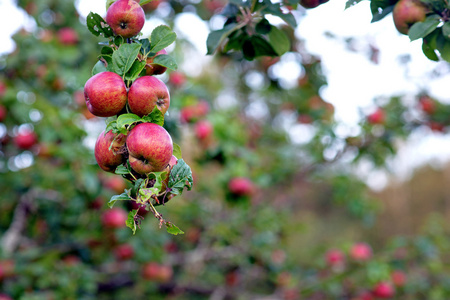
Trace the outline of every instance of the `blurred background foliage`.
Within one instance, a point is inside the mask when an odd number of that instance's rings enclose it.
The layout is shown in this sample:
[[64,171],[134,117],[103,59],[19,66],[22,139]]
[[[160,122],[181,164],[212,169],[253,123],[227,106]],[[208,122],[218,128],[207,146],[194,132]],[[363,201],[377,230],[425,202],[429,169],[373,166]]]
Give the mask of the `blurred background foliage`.
[[[17,49],[0,59],[0,219],[1,237],[0,260],[0,299],[368,299],[385,298],[408,299],[446,299],[450,297],[448,208],[449,196],[447,185],[449,169],[422,168],[409,182],[394,182],[382,192],[370,191],[357,171],[362,164],[384,170],[389,168],[387,161],[396,154],[398,144],[416,130],[430,130],[444,134],[450,122],[448,114],[450,107],[423,93],[412,98],[397,95],[386,99],[374,99],[378,109],[369,115],[362,115],[358,132],[341,131],[342,126],[334,118],[334,106],[320,97],[320,90],[326,83],[319,58],[309,54],[287,25],[280,27],[290,39],[291,49],[282,57],[260,57],[248,62],[240,52],[218,53],[195,76],[181,70],[160,76],[169,86],[172,100],[165,126],[176,142],[182,146],[184,159],[193,168],[194,190],[172,200],[160,210],[184,231],[185,235],[173,236],[158,228],[157,220],[147,215],[135,236],[126,227],[112,228],[108,225],[114,216],[106,204],[109,198],[130,186],[120,177],[102,173],[93,156],[93,142],[105,126],[104,119],[92,116],[84,104],[83,87],[97,59],[101,40],[92,36],[71,0],[20,0],[16,3],[34,19],[36,26],[31,32],[24,29],[13,35]],[[201,19],[209,20],[227,4],[219,0],[197,2],[156,0],[145,6],[146,16],[162,18],[171,26],[175,14],[193,10]],[[273,70],[286,57],[303,70],[294,87],[284,87]],[[196,47],[180,37],[170,51],[182,66]],[[121,203],[119,212],[131,210],[132,203]],[[161,14],[157,5],[163,5],[169,13]]]

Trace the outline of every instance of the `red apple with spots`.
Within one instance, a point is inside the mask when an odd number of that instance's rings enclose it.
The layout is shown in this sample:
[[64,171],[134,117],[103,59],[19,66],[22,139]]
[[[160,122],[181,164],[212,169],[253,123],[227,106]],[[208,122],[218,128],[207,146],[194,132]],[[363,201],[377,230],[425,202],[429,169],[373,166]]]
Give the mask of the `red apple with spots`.
[[151,263],[147,263],[143,266],[142,273],[143,278],[147,280],[162,282],[167,282],[172,278],[173,274],[173,270],[171,266],[166,265],[162,265],[158,263],[154,262],[149,262]]
[[235,177],[230,180],[228,184],[228,188],[231,194],[238,196],[251,196],[254,192],[255,188],[253,183],[249,178],[245,177]]
[[101,72],[91,77],[86,83],[84,89],[84,93],[87,107],[93,115],[101,117],[108,117],[116,115],[124,108],[127,102],[127,88],[121,76],[113,72]]
[[125,38],[130,38],[137,35],[142,29],[144,25],[145,21],[145,14],[142,8],[139,3],[133,0],[119,0],[110,5],[106,14],[106,21],[116,35],[119,35]]
[[98,137],[96,142],[94,151],[96,160],[99,166],[105,171],[110,172],[114,172],[116,168],[124,162],[126,158],[124,154],[125,148],[126,136],[122,134],[114,134],[111,130],[106,133],[103,130]]
[[14,138],[14,142],[16,146],[20,149],[24,150],[28,150],[32,148],[38,141],[38,138],[35,132],[31,130],[26,130],[19,132]]
[[371,259],[372,257],[372,250],[370,246],[366,243],[356,243],[351,247],[350,252],[350,256],[353,260],[358,261],[367,261]]
[[153,110],[155,106],[164,114],[166,113],[170,106],[170,97],[168,89],[164,82],[153,76],[143,76],[134,81],[128,92],[128,102],[131,112],[141,117],[150,114]]
[[375,297],[385,299],[392,298],[395,294],[395,289],[391,283],[386,281],[381,281],[375,285],[372,291],[372,293]]
[[126,211],[120,208],[116,207],[113,208],[109,210],[108,210],[103,213],[101,218],[103,226],[106,228],[112,228],[112,229],[125,227],[126,225],[125,223],[128,217]]
[[159,75],[164,73],[167,69],[167,67],[153,63],[156,56],[163,54],[166,55],[167,53],[168,52],[164,49],[163,49],[159,51],[158,51],[155,56],[151,57],[148,57],[146,60],[146,65],[145,67],[146,71],[146,75]]
[[164,170],[168,166],[173,154],[173,146],[172,139],[168,132],[162,127],[153,123],[141,123],[134,127],[129,133],[127,139],[127,146],[129,154],[129,163],[133,170],[140,174],[146,174],[152,172],[159,172]]

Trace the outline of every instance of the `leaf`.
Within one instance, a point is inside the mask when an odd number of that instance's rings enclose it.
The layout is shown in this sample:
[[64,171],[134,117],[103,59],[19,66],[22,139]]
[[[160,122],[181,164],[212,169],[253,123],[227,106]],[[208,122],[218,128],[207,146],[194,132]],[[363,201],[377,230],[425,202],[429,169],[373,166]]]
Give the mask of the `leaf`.
[[105,65],[102,61],[98,61],[94,66],[92,70],[91,75],[93,76],[99,73],[107,71],[107,69]]
[[130,228],[133,232],[133,236],[135,233],[137,228],[135,220],[135,216],[136,216],[138,210],[133,210],[129,212],[128,217],[126,221],[126,226]]
[[142,71],[145,67],[146,66],[146,62],[144,61],[135,60],[129,71],[125,74],[125,80],[132,81],[136,80],[139,76]]
[[289,39],[284,31],[281,30],[274,26],[271,26],[271,29],[268,35],[269,41],[270,44],[277,54],[280,56],[290,50],[291,45]]
[[165,222],[166,229],[169,234],[177,235],[180,234],[184,234],[184,232],[177,227],[177,226],[170,222]]
[[111,120],[108,121],[109,117],[107,120],[107,125],[105,131],[105,133],[111,131],[116,134],[120,132],[119,131],[117,127],[117,122],[115,118]]
[[363,0],[347,0],[345,7],[345,9],[347,9],[361,2]]
[[442,59],[443,59],[448,62],[450,62],[450,41],[447,39],[446,39],[442,34],[437,37],[436,45]]
[[86,21],[87,25],[89,31],[96,36],[102,36],[106,38],[113,36],[113,34],[112,30],[106,22],[101,16],[96,13],[90,12],[87,17]]
[[270,32],[272,27],[272,26],[267,19],[263,18],[260,22],[258,22],[255,28],[256,32],[260,34],[266,34]]
[[392,11],[394,7],[394,4],[390,1],[392,0],[373,0],[370,2],[370,6],[373,18],[372,17],[371,23],[376,22],[381,20],[382,19]]
[[114,173],[118,175],[125,175],[129,174],[129,170],[124,166],[122,165],[118,165]]
[[155,64],[160,65],[172,70],[177,70],[178,66],[174,58],[168,55],[164,54],[161,54],[154,57],[153,62]]
[[142,6],[149,3],[153,1],[157,1],[155,0],[140,0],[139,5]]
[[148,55],[151,51],[151,44],[148,38],[146,39],[142,39],[138,41],[141,45],[141,50],[140,48],[141,53],[145,56],[149,56]]
[[[150,173],[150,177],[155,177],[154,179],[156,180],[153,186],[157,191],[158,194],[162,189],[163,183],[162,185],[163,180],[167,177],[167,172],[165,171],[161,171],[163,172],[154,172]],[[164,188],[166,188],[165,186]]]
[[141,187],[141,185],[145,184],[144,179],[140,178],[136,180],[133,187],[130,190],[130,195],[135,198],[137,197],[137,194],[139,190]]
[[117,127],[120,132],[125,133],[126,133],[128,127],[133,124],[137,122],[141,122],[142,120],[142,118],[134,114],[130,113],[126,114],[124,114],[120,115],[117,119]]
[[420,22],[414,23],[411,27],[408,32],[408,35],[411,41],[417,40],[418,39],[423,38],[429,34],[434,31],[439,24],[440,20],[436,18],[436,15],[434,15],[427,17],[427,18],[424,22]]
[[155,53],[165,48],[170,45],[175,41],[177,36],[176,35],[169,27],[164,25],[160,25],[153,30],[151,34],[151,52]]
[[422,45],[422,50],[425,56],[429,59],[433,61],[439,61],[439,59],[434,49],[428,45],[427,45],[425,41],[424,41]]
[[151,187],[153,188],[140,188],[139,191],[139,195],[141,200],[144,201],[144,202],[150,200],[153,195],[157,195],[159,193],[159,189],[155,187]]
[[262,56],[277,56],[277,54],[269,42],[267,41],[262,37],[258,35],[254,35],[244,42],[243,48],[243,52],[245,59],[249,60],[253,60],[255,57]]
[[164,116],[160,110],[159,110],[156,105],[153,109],[153,111],[148,115],[143,117],[142,120],[143,121],[149,123],[154,123],[158,125],[163,126],[164,124]]
[[183,159],[179,159],[176,165],[171,170],[169,179],[168,188],[170,188],[172,193],[176,195],[181,195],[184,189],[191,190],[193,183],[192,171],[189,166],[185,163]]
[[209,55],[213,54],[223,41],[234,31],[238,29],[238,28],[236,23],[232,23],[227,25],[223,28],[223,29],[210,32],[207,38],[207,55]]
[[178,159],[182,159],[182,155],[181,148],[178,144],[174,143],[173,144],[173,155]]
[[437,42],[437,38],[440,33],[441,32],[439,28],[438,29],[434,31],[425,37],[423,38],[422,49],[423,52],[425,56],[429,59],[433,61],[439,61],[439,58],[436,53]]
[[294,16],[290,12],[288,13],[284,13],[281,9],[281,4],[279,3],[273,3],[269,0],[263,0],[262,6],[264,7],[262,11],[264,13],[273,15],[279,17],[289,25],[292,27],[296,27],[297,23]]
[[441,27],[442,29],[442,33],[445,38],[450,39],[450,22],[445,22],[443,26]]
[[133,44],[124,44],[120,45],[119,49],[114,52],[112,56],[112,61],[114,68],[115,72],[121,76],[128,72],[128,71],[132,66],[139,53],[141,46],[140,44],[135,43]]
[[115,195],[111,197],[108,203],[109,208],[112,208],[114,206],[115,202],[120,201],[125,201],[132,200],[129,196],[126,191],[119,195]]

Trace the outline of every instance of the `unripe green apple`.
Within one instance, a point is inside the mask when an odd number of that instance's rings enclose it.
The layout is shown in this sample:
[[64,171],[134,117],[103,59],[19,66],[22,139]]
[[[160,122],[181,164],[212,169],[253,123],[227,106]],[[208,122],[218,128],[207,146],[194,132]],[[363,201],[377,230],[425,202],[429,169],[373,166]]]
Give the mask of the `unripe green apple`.
[[98,164],[104,171],[110,172],[114,172],[117,167],[125,161],[125,157],[122,151],[121,151],[124,146],[126,141],[126,137],[122,134],[117,135],[110,131],[106,133],[106,135],[104,131],[98,136],[95,146],[95,157]]
[[398,31],[403,34],[407,35],[411,26],[415,23],[424,21],[426,17],[428,10],[427,6],[421,2],[417,0],[401,0],[394,6],[393,13],[393,17],[395,26]]
[[135,36],[140,32],[144,25],[145,21],[145,14],[139,3],[133,0],[118,0],[109,6],[106,16],[106,21],[116,35],[119,35],[125,38],[129,38]]
[[170,97],[168,89],[164,82],[153,76],[143,76],[134,81],[129,90],[128,95],[128,102],[131,112],[141,117],[150,114],[156,106],[164,115],[169,108],[170,104]]
[[146,174],[152,172],[159,172],[164,170],[169,163],[173,154],[173,145],[171,137],[167,131],[162,127],[153,123],[141,123],[133,128],[128,135],[127,140],[127,146],[129,154],[129,162],[132,169],[140,174]]
[[125,107],[127,100],[127,91],[126,86],[121,76],[113,72],[101,72],[91,77],[86,83],[84,89],[84,93],[87,107],[93,115],[101,117],[109,117],[117,114]]

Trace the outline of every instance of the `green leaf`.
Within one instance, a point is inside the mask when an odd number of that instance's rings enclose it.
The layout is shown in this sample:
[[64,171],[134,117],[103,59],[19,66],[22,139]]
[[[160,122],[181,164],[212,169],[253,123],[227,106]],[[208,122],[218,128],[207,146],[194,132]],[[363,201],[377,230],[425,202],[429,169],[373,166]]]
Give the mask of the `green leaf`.
[[445,22],[443,26],[442,27],[442,33],[445,38],[450,39],[450,22]]
[[271,26],[271,29],[268,35],[269,41],[270,44],[277,54],[280,56],[290,50],[291,45],[288,37],[285,32],[281,30],[274,26]]
[[108,205],[111,209],[114,206],[115,202],[120,201],[125,201],[132,200],[129,196],[126,191],[119,195],[115,195],[111,197],[108,203]]
[[123,165],[119,165],[119,167],[118,165],[115,171],[115,174],[120,175],[125,175],[129,174],[129,170],[124,166]]
[[151,34],[151,52],[155,53],[165,48],[170,45],[175,41],[177,36],[176,35],[169,27],[164,25],[160,25],[153,30]]
[[142,120],[143,121],[149,123],[154,123],[158,125],[163,126],[164,124],[164,116],[160,110],[159,110],[156,105],[153,109],[153,111],[148,115],[143,117]]
[[139,5],[142,6],[149,3],[153,1],[156,1],[154,0],[140,0]]
[[231,50],[234,50],[241,51],[242,48],[244,43],[249,37],[246,31],[244,30],[239,30],[232,32],[228,37],[228,41],[225,45],[224,47],[224,51],[227,52]]
[[154,57],[153,62],[155,64],[160,65],[172,70],[177,70],[178,66],[174,58],[168,55],[164,54],[161,54]]
[[141,46],[140,44],[135,43],[133,44],[124,44],[120,45],[119,49],[114,52],[112,56],[112,61],[114,68],[115,72],[121,76],[127,73],[132,66],[139,53]]
[[96,36],[102,36],[106,38],[113,36],[113,33],[111,29],[104,19],[99,15],[95,13],[90,12],[87,17],[86,23],[89,31]]
[[112,130],[112,132],[116,134],[120,132],[119,131],[117,127],[117,122],[115,117],[112,119],[108,118],[106,123],[107,125],[105,131],[106,132],[108,132]]
[[434,31],[439,24],[440,20],[436,18],[436,15],[434,15],[427,17],[427,18],[424,22],[420,22],[414,23],[412,27],[408,30],[408,35],[411,41],[417,40],[418,39],[423,38],[429,34]]
[[248,60],[252,60],[256,57],[261,56],[279,56],[273,48],[271,44],[261,36],[257,35],[254,35],[244,42],[243,49],[244,58]]
[[[284,13],[281,9],[281,3],[273,3],[269,0],[263,0],[262,4],[259,4],[263,7],[262,12],[268,14],[270,14],[276,16],[280,18],[292,27],[296,27],[297,23],[294,16],[290,12],[288,13]],[[257,7],[256,10],[258,9]]]
[[173,155],[178,159],[182,159],[182,155],[181,148],[178,144],[174,143],[173,144]]
[[92,76],[102,72],[108,71],[105,65],[102,61],[98,61],[94,66],[91,73]]
[[135,220],[135,216],[136,216],[138,210],[133,210],[129,212],[128,217],[126,221],[126,226],[130,228],[133,232],[133,236],[135,233],[137,228]]
[[130,113],[126,114],[124,114],[120,115],[117,119],[117,127],[120,132],[125,133],[126,133],[128,127],[133,124],[137,122],[141,122],[142,120],[142,118],[134,114]]
[[446,39],[442,34],[437,37],[436,45],[442,59],[443,59],[448,62],[450,62],[450,40]]
[[263,18],[260,22],[258,22],[255,28],[256,32],[260,34],[265,34],[269,33],[272,27],[272,26],[267,19]]
[[223,29],[215,31],[210,32],[207,38],[207,55],[212,55],[225,39],[233,32],[238,29],[236,22],[225,26]]
[[347,0],[345,7],[345,9],[347,9],[361,2],[363,0]]
[[140,188],[139,191],[140,198],[142,201],[146,201],[150,200],[153,195],[157,195],[159,193],[159,189],[155,187],[150,187],[152,188]]
[[137,194],[140,188],[145,188],[145,186],[142,187],[141,185],[145,184],[144,179],[140,178],[136,180],[133,187],[130,190],[130,195],[135,198],[137,198]]
[[425,56],[429,59],[433,61],[439,61],[439,58],[436,53],[437,42],[437,38],[440,34],[441,32],[440,28],[439,28],[434,31],[425,37],[423,38],[422,49],[423,52]]
[[136,80],[139,76],[143,69],[145,68],[146,62],[144,61],[135,60],[129,71],[125,74],[125,80],[132,81]]
[[376,22],[381,20],[382,19],[392,11],[394,7],[394,5],[391,0],[371,0],[370,2],[370,6],[372,14],[372,18],[371,23]]
[[[149,174],[151,176],[149,176],[150,178],[154,177],[155,181],[154,185],[153,186],[157,191],[157,193],[161,192],[163,184],[162,186],[163,179],[164,180],[167,176],[167,172],[165,171],[161,171],[163,172],[153,172]],[[164,189],[166,188],[165,186]]]
[[172,193],[176,195],[181,195],[184,189],[191,190],[193,184],[193,180],[191,168],[185,163],[183,159],[179,159],[176,164],[172,169],[170,173],[169,183],[168,184],[168,188],[170,188]]
[[166,229],[169,234],[177,235],[180,234],[184,234],[184,232],[177,227],[177,226],[170,222],[165,222]]
[[141,53],[145,56],[148,56],[150,54],[151,50],[151,44],[148,38],[146,39],[141,39],[138,41],[141,45],[141,50],[140,48]]

